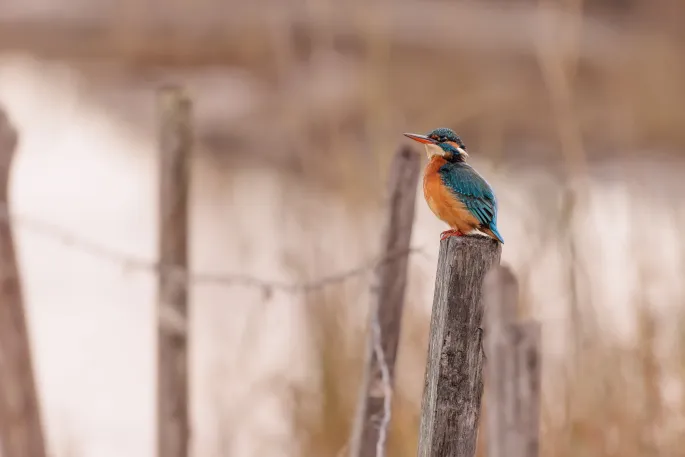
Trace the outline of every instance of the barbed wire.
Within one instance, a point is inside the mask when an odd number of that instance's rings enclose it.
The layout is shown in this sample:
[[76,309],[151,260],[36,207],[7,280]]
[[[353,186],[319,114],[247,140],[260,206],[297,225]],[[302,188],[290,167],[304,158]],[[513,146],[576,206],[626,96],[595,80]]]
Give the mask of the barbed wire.
[[422,248],[411,248],[387,254],[349,269],[313,280],[299,283],[289,283],[284,281],[268,280],[251,275],[241,273],[195,272],[175,265],[165,264],[140,257],[133,256],[89,239],[54,224],[21,215],[12,214],[7,204],[0,202],[0,220],[34,233],[43,235],[95,257],[120,265],[127,271],[145,271],[168,275],[173,279],[196,284],[200,283],[230,287],[240,287],[260,289],[269,294],[275,291],[279,291],[293,294],[313,292],[331,285],[345,282],[351,279],[368,273],[383,264],[417,252],[422,252]]
[[[277,281],[268,281],[257,277],[241,274],[197,273],[172,265],[166,265],[126,254],[83,237],[53,224],[22,216],[12,215],[7,204],[0,203],[0,220],[49,237],[94,256],[121,264],[125,269],[150,271],[166,274],[177,280],[198,283],[207,283],[228,286],[238,286],[258,288],[270,293],[275,290],[293,293],[306,293],[362,275],[372,271],[380,265],[422,250],[418,248],[411,248],[385,255],[375,260],[364,263],[354,268],[308,282],[291,284]],[[393,392],[390,379],[389,369],[381,342],[382,337],[378,316],[374,316],[372,323],[373,350],[381,369],[381,381],[383,388],[383,413],[378,425],[379,433],[375,454],[380,457],[384,456],[391,414],[390,403]],[[188,318],[164,302],[158,308],[158,325],[179,335],[187,336],[188,328]],[[343,456],[349,447],[348,442],[339,450],[338,455]]]

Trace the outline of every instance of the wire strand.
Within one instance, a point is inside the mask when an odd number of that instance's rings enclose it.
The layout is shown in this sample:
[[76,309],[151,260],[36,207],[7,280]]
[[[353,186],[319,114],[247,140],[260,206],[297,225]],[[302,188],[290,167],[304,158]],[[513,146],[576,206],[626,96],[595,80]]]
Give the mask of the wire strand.
[[46,236],[90,255],[115,263],[121,264],[126,270],[145,271],[150,271],[168,275],[176,279],[196,284],[208,284],[229,287],[241,287],[261,289],[268,292],[279,291],[290,293],[303,293],[312,292],[334,284],[342,283],[355,277],[361,276],[372,271],[381,264],[392,261],[416,252],[421,252],[421,248],[410,248],[401,252],[389,253],[379,258],[364,263],[356,267],[310,281],[299,283],[289,283],[281,281],[267,280],[255,276],[239,273],[194,272],[180,267],[129,255],[88,239],[56,225],[24,216],[12,215],[7,204],[0,202],[0,220],[10,223],[31,232]]

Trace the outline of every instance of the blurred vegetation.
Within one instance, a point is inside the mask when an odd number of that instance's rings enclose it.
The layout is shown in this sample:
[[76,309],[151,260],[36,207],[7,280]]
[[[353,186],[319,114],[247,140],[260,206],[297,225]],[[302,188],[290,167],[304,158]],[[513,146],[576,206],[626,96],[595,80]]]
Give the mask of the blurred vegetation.
[[[321,191],[341,197],[351,220],[381,205],[386,166],[402,131],[425,131],[438,126],[451,126],[463,137],[476,162],[490,164],[494,173],[504,169],[511,188],[524,187],[528,173],[540,173],[556,184],[522,194],[529,202],[521,216],[521,233],[535,233],[536,239],[518,238],[528,245],[510,258],[522,283],[522,314],[537,314],[541,305],[529,280],[542,267],[537,260],[552,255],[558,260],[564,278],[555,294],[565,300],[544,306],[568,306],[569,345],[563,353],[545,355],[542,457],[636,457],[681,455],[685,446],[683,403],[668,396],[675,383],[680,393],[685,377],[684,316],[682,312],[660,315],[649,291],[659,272],[650,271],[648,256],[652,245],[634,248],[643,233],[632,233],[629,245],[637,276],[624,278],[636,292],[623,308],[637,323],[635,338],[626,343],[615,337],[594,291],[603,259],[591,266],[585,251],[593,249],[577,231],[584,226],[590,201],[588,180],[599,165],[618,170],[628,160],[663,160],[685,173],[685,4],[682,0],[438,1],[332,1],[174,2],[124,0],[108,8],[65,8],[62,15],[2,20],[0,50],[31,50],[38,55],[67,60],[92,78],[129,84],[184,77],[200,98],[207,96],[192,75],[221,68],[247,76],[256,96],[241,113],[228,119],[219,108],[198,132],[203,149],[218,160],[249,166],[277,167]],[[364,283],[307,295],[308,326],[315,343],[316,387],[287,386],[293,422],[305,456],[343,456],[354,418],[363,353],[364,317],[356,305],[365,301]],[[424,289],[432,288],[432,274],[412,264],[413,285],[404,319],[389,456],[415,456],[428,325]],[[284,246],[283,259],[304,281],[336,267],[313,218],[294,227],[312,248]],[[375,250],[367,221],[358,227],[359,255]],[[682,226],[682,202],[663,202],[678,227]],[[685,243],[680,243],[681,261],[685,263]],[[296,214],[306,215],[312,208],[300,208]],[[651,215],[639,213],[632,222]]]

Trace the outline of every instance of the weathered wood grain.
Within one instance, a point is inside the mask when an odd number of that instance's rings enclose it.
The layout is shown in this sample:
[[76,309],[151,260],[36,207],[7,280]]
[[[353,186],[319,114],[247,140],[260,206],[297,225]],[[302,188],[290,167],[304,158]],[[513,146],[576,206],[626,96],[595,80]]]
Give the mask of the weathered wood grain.
[[517,318],[518,289],[515,277],[507,267],[500,266],[492,269],[486,278],[484,287],[485,321],[485,345],[487,357],[486,369],[487,423],[487,457],[537,457],[539,450],[539,425],[541,358],[541,338],[540,323],[530,320],[520,322]]
[[3,110],[0,108],[0,455],[8,457],[42,457],[46,456],[44,435],[40,415],[39,398],[36,391],[36,384],[32,364],[31,350],[24,307],[21,279],[16,256],[12,229],[8,211],[10,170],[17,144],[17,134]]
[[451,237],[441,242],[430,330],[428,357],[423,398],[418,453],[418,457],[473,457],[475,453],[483,388],[482,371],[483,365],[482,330],[481,323],[483,315],[482,291],[484,278],[493,265],[499,264],[501,252],[500,244],[494,240],[483,237]]
[[397,152],[390,171],[388,203],[388,216],[382,236],[382,260],[376,269],[372,292],[373,301],[370,313],[365,370],[358,415],[350,449],[352,457],[384,457],[391,412],[392,389],[394,382],[394,370],[400,333],[406,287],[408,258],[414,217],[416,193],[420,169],[420,156],[405,146]]
[[159,322],[158,329],[157,456],[162,457],[187,457],[190,431],[189,424],[188,347],[188,287],[186,274],[188,267],[188,213],[190,158],[192,144],[191,115],[191,102],[179,88],[169,87],[161,90],[159,95],[160,135],[159,253],[160,259],[158,313]]

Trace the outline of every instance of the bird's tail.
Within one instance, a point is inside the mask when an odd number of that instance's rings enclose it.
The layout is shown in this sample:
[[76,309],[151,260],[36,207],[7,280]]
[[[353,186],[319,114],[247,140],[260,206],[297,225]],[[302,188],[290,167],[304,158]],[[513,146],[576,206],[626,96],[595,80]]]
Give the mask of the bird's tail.
[[492,225],[491,226],[485,229],[484,232],[488,234],[490,236],[496,239],[501,243],[504,244],[504,243],[503,239],[496,226]]

